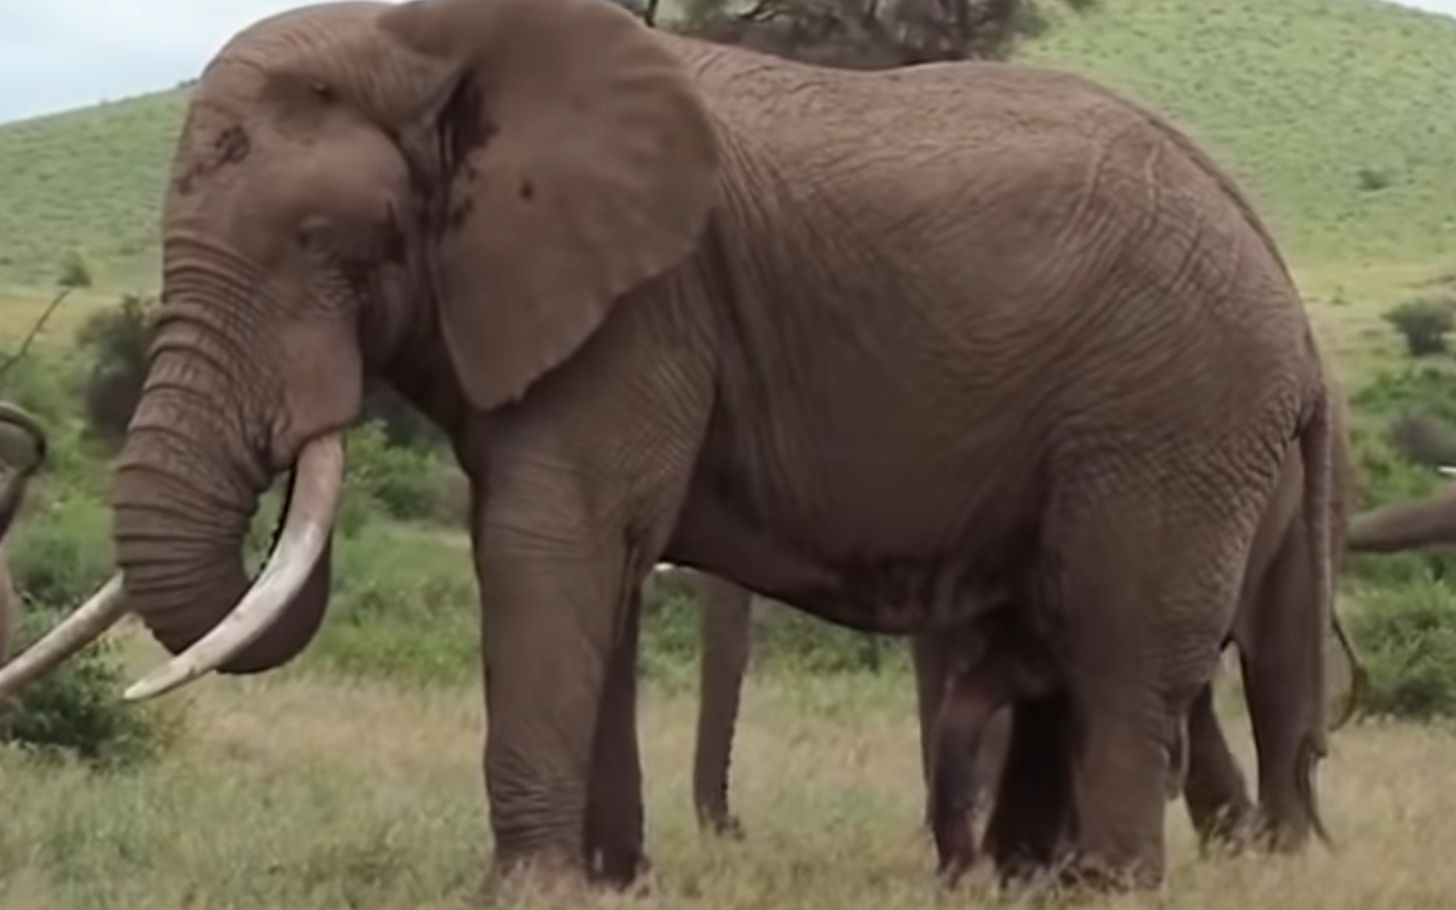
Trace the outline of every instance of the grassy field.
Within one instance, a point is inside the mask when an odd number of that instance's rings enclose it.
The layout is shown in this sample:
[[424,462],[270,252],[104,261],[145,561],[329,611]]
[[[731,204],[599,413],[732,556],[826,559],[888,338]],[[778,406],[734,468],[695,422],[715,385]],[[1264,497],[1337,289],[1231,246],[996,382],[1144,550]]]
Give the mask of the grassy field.
[[[0,905],[9,910],[173,908],[451,908],[468,906],[485,864],[486,830],[478,756],[484,722],[474,686],[417,690],[283,671],[264,680],[204,680],[167,706],[180,717],[179,744],[156,764],[116,776],[34,764],[0,750],[6,822],[0,852]],[[690,805],[690,767],[695,705],[690,693],[648,688],[641,721],[649,805],[649,848],[656,864],[644,897],[597,896],[589,906],[641,908],[776,908],[1045,907],[1065,904],[1049,893],[997,892],[984,870],[950,896],[932,884],[932,847],[918,829],[919,791],[909,678],[846,675],[822,679],[763,676],[747,686],[735,766],[735,798],[749,835],[744,843],[719,843],[697,836]],[[1319,907],[1323,910],[1449,907],[1456,879],[1446,846],[1456,841],[1456,790],[1444,785],[1456,747],[1451,730],[1424,726],[1350,727],[1336,735],[1332,757],[1321,767],[1326,813],[1342,850],[1316,848],[1297,858],[1200,859],[1180,803],[1169,804],[1170,876],[1162,894],[1091,901],[1087,908]],[[1239,711],[1228,711],[1229,728],[1245,761],[1250,758],[1246,724]],[[136,667],[157,656],[151,646],[129,648]],[[581,906],[542,900],[525,906]]]

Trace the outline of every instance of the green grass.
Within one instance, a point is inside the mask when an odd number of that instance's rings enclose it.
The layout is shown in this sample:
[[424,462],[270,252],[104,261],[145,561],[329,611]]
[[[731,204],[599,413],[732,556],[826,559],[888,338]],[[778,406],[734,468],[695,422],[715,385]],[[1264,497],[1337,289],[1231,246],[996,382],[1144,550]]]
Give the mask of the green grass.
[[185,103],[184,93],[170,91],[0,126],[0,287],[50,287],[57,275],[64,250],[77,248],[92,267],[97,286],[115,289],[147,288],[156,284],[157,213]]
[[[1444,258],[1456,264],[1456,120],[1451,114],[1456,97],[1456,21],[1365,0],[1109,0],[1098,13],[1070,18],[1028,49],[1027,56],[1095,75],[1172,114],[1233,168],[1265,210],[1294,259],[1307,263],[1421,261]],[[1389,184],[1372,190],[1361,181],[1364,170]]]
[[[37,762],[0,748],[0,777],[5,783],[5,831],[0,843],[0,905],[9,910],[147,908],[465,908],[485,869],[489,845],[479,758],[483,720],[478,685],[411,690],[375,681],[344,681],[313,673],[306,664],[248,680],[210,677],[164,700],[180,717],[177,744],[155,763],[114,774]],[[932,846],[918,828],[921,798],[912,691],[907,675],[815,677],[772,675],[749,680],[735,755],[733,798],[749,834],[743,843],[722,843],[697,836],[689,796],[695,698],[648,686],[641,703],[649,846],[655,865],[645,896],[523,902],[519,907],[735,908],[1039,908],[1071,905],[996,892],[983,869],[955,895],[942,894],[932,879]],[[1168,804],[1170,876],[1159,906],[1179,910],[1288,906],[1344,910],[1448,906],[1456,878],[1445,847],[1456,840],[1456,790],[1436,785],[1456,758],[1456,739],[1447,727],[1370,723],[1338,732],[1320,777],[1326,817],[1343,849],[1336,854],[1314,844],[1299,858],[1200,859],[1180,803]],[[1227,712],[1228,729],[1246,768],[1252,768],[1247,722],[1238,712]],[[134,672],[159,658],[157,647],[133,639],[126,649]],[[1146,897],[1076,904],[1092,910],[1154,906]]]

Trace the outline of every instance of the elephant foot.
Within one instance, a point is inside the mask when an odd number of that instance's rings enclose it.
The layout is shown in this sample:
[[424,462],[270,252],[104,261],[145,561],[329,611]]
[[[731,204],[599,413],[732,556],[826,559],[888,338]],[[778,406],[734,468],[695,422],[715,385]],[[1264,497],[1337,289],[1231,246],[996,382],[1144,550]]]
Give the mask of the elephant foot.
[[938,857],[937,876],[946,887],[954,887],[967,870],[975,864],[976,850],[974,832],[969,811],[962,811],[947,818],[939,819],[933,828]]
[[584,903],[594,889],[586,868],[577,860],[559,851],[544,851],[536,854],[521,856],[498,856],[477,892],[475,905],[484,908],[503,908],[524,906],[542,902],[553,904],[574,905]]
[[1162,869],[1156,866],[1140,862],[1113,863],[1101,858],[1079,854],[1068,859],[1058,870],[1057,879],[1059,887],[1066,891],[1078,892],[1089,895],[1113,895],[1141,891],[1156,890],[1162,883]]
[[746,836],[745,830],[739,819],[725,808],[719,809],[701,810],[699,814],[699,827],[711,835],[741,842]]
[[601,884],[618,891],[630,891],[642,884],[652,869],[651,859],[638,847],[620,847],[616,848],[601,848],[594,851],[589,859],[589,879],[594,884]]
[[1259,823],[1253,805],[1246,801],[1221,806],[1206,819],[1201,819],[1196,826],[1200,852],[1205,855],[1236,856],[1241,854],[1255,842]]

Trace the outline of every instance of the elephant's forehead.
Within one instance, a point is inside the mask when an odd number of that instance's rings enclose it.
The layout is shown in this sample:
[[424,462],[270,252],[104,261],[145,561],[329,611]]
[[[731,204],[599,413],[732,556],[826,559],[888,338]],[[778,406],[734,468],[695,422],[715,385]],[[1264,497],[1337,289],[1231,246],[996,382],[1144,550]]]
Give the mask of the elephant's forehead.
[[382,51],[383,38],[375,22],[379,13],[390,8],[389,4],[374,2],[339,2],[300,7],[261,19],[240,31],[227,41],[214,57],[209,69],[224,63],[246,64],[267,72],[288,72],[321,74],[356,54]]

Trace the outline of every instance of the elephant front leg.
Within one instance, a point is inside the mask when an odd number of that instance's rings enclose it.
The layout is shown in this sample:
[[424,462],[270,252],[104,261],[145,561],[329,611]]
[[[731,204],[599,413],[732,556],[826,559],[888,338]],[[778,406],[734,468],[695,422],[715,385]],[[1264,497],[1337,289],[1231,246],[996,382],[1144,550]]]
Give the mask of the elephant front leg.
[[[647,560],[630,558],[622,533],[596,532],[583,512],[564,506],[516,509],[504,503],[491,507],[478,542],[477,564],[484,605],[483,625],[487,724],[485,774],[496,852],[491,884],[497,888],[524,870],[545,881],[580,882],[588,869],[588,846],[600,849],[605,871],[625,879],[640,841],[640,779],[632,720],[633,600],[627,595],[639,587]],[[532,493],[547,496],[550,485],[544,483]]]

